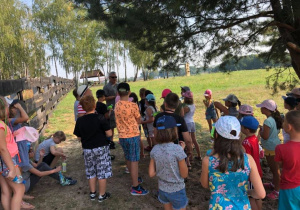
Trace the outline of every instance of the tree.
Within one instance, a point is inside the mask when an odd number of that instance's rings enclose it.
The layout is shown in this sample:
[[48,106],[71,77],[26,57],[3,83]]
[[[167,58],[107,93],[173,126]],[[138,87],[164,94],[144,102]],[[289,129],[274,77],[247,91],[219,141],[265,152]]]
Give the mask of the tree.
[[[88,10],[90,18],[105,21],[107,25],[108,35],[116,39],[127,40],[133,43],[141,50],[151,51],[155,53],[155,63],[158,64],[159,60],[170,60],[167,58],[172,58],[179,63],[183,60],[197,61],[194,55],[203,52],[201,55],[205,68],[212,60],[221,58],[225,65],[227,60],[232,59],[238,60],[238,56],[252,53],[257,53],[258,51],[268,59],[286,66],[291,65],[300,79],[300,0],[235,0],[231,1],[223,0],[202,0],[198,1],[188,0],[171,0],[161,1],[151,0],[147,1],[141,0],[135,0],[129,1],[125,0],[113,1],[83,0],[77,0],[75,1],[83,3]],[[257,48],[263,42],[269,48]],[[288,52],[289,56],[285,56]]]

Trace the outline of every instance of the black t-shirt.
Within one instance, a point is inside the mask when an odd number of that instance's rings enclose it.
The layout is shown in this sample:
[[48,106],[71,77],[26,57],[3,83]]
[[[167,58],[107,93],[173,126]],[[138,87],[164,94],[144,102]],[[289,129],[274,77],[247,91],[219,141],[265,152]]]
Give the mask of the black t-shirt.
[[146,109],[145,104],[145,99],[141,99],[139,102],[139,104],[140,112],[141,116],[145,116],[145,113],[144,113]]
[[104,115],[108,112],[107,107],[104,103],[100,102],[97,102],[96,105],[96,109],[94,110],[96,110],[98,114],[100,114]]
[[156,128],[157,119],[162,116],[166,115],[167,116],[173,116],[177,124],[179,124],[181,125],[177,127],[178,129],[178,136],[180,141],[184,141],[183,137],[182,132],[188,132],[187,126],[185,121],[184,118],[174,113],[160,112],[162,113],[157,114],[153,123],[153,126]]
[[106,136],[105,131],[110,130],[110,127],[108,123],[103,116],[101,119],[97,114],[87,114],[77,119],[75,127],[73,134],[77,136],[77,137],[81,137],[82,148],[87,149],[91,149],[108,145],[107,137]]

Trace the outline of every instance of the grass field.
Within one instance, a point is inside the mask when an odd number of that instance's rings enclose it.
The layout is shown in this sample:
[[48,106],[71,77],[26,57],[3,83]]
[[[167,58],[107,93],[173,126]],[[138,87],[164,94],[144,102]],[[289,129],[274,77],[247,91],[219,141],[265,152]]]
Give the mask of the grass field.
[[[111,192],[113,196],[111,200],[100,204],[92,203],[88,200],[88,189],[87,182],[84,175],[84,166],[81,153],[82,151],[80,145],[72,134],[74,126],[73,106],[74,100],[72,93],[69,93],[60,103],[50,119],[48,127],[45,133],[46,137],[58,130],[63,130],[67,135],[68,140],[61,145],[68,155],[68,174],[78,179],[77,185],[69,187],[61,187],[56,185],[54,181],[46,177],[40,182],[32,192],[32,195],[37,197],[32,203],[39,209],[128,209],[155,209],[163,207],[151,194],[147,196],[138,198],[130,196],[129,191],[129,175],[123,175],[124,167],[125,167],[121,148],[117,143],[117,149],[111,152],[117,157],[113,164],[113,169],[114,177],[108,180],[108,188]],[[160,98],[161,91],[165,88],[169,88],[174,92],[180,94],[180,86],[189,86],[194,94],[194,99],[196,106],[196,112],[194,117],[197,127],[197,139],[201,147],[202,155],[211,145],[208,140],[208,126],[204,116],[205,110],[202,102],[203,98],[203,92],[207,89],[213,90],[213,100],[220,101],[231,93],[235,94],[243,104],[248,104],[253,106],[255,115],[261,124],[265,118],[255,106],[257,104],[266,99],[272,99],[276,101],[279,111],[284,113],[283,102],[281,96],[285,95],[286,91],[281,91],[276,95],[272,95],[272,90],[265,88],[266,81],[265,78],[273,73],[272,71],[258,70],[251,71],[239,71],[228,74],[220,73],[208,74],[204,74],[188,77],[180,77],[147,81],[139,81],[134,83],[130,83],[131,91],[138,94],[140,88],[144,87],[152,91],[156,97],[158,106],[164,102]],[[187,193],[190,200],[189,205],[189,209],[207,209],[209,197],[209,191],[201,187],[199,182],[201,163],[195,163],[192,170],[189,175],[188,181],[186,185]],[[145,182],[144,186],[152,191],[156,191],[156,179],[150,180],[147,174],[147,169],[149,161],[149,153],[140,163],[140,170]],[[264,205],[264,209],[275,209],[277,205],[276,202],[266,201]],[[97,90],[103,87],[92,87],[93,95]],[[114,140],[117,141],[117,135]]]

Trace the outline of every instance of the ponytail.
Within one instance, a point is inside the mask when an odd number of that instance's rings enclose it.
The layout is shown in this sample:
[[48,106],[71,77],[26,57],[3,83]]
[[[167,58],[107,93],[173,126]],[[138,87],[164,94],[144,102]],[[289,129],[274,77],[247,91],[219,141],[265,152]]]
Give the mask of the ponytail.
[[276,126],[278,130],[282,129],[283,119],[280,114],[280,113],[276,108],[275,111],[272,112],[271,110],[271,115],[274,119],[276,123]]
[[240,108],[241,104],[240,100],[237,100],[237,103]]

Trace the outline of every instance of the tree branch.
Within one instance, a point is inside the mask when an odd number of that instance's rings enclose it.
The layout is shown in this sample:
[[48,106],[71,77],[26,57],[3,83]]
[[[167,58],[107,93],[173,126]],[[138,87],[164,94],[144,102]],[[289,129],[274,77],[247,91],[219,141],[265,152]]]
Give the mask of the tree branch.
[[278,21],[274,21],[273,24],[274,25],[278,26],[276,27],[284,28],[292,32],[296,31],[297,30],[293,27],[285,23],[282,23]]
[[287,45],[289,48],[297,52],[298,53],[300,53],[300,47],[295,44],[291,42],[288,42]]

